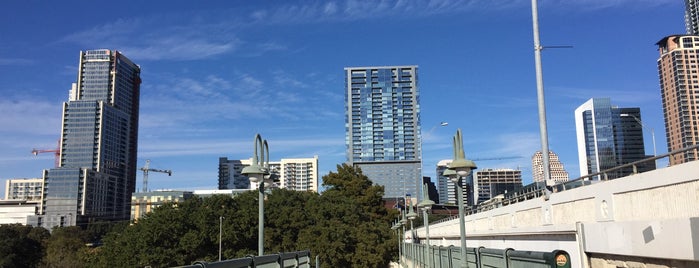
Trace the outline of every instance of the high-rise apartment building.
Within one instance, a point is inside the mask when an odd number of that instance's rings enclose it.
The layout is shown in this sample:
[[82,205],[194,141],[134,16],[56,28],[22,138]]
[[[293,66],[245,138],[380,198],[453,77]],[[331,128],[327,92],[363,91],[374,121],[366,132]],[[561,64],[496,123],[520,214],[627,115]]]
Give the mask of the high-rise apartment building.
[[[560,183],[569,181],[569,174],[565,169],[557,154],[556,155],[553,151],[549,151],[549,159],[550,173],[551,179],[556,183]],[[545,182],[544,176],[543,155],[541,151],[537,151],[532,157],[532,162],[533,182]]]
[[[647,158],[644,145],[640,108],[620,108],[612,106],[609,98],[594,98],[589,100],[575,110],[575,116],[580,175],[584,176]],[[618,178],[633,174],[633,167],[628,167],[607,173],[607,178]],[[655,169],[654,163],[648,162],[638,168],[639,172]]]
[[26,200],[30,202],[40,202],[42,197],[43,189],[43,179],[39,178],[24,178],[20,179],[10,179],[6,180],[5,193],[5,200],[15,199],[21,199]]
[[[276,187],[299,191],[311,191],[318,192],[319,188],[318,180],[319,176],[318,167],[318,156],[311,158],[283,158],[279,161],[270,161],[269,166],[271,173],[277,175],[278,179]],[[237,160],[221,157],[219,160],[219,189],[257,189],[258,184],[250,182],[247,176],[241,174],[242,169],[248,166],[252,163],[252,159]]]
[[355,67],[345,68],[346,92],[346,117],[345,121],[347,156],[348,163],[361,168],[364,174],[376,184],[384,186],[386,198],[399,198],[407,194],[420,197],[422,176],[421,165],[421,139],[419,93],[417,82],[417,66]]
[[73,84],[68,101],[63,104],[63,110],[59,167],[44,171],[44,194],[42,213],[30,222],[34,225],[50,228],[56,226],[83,224],[92,220],[128,220],[130,216],[130,208],[131,196],[135,189],[137,165],[137,148],[140,88],[140,68],[118,51],[104,49],[81,51],[77,82]]
[[318,192],[318,157],[314,156],[313,158],[307,158],[281,159],[280,168],[280,187],[286,189],[298,191],[311,191]]
[[[660,54],[658,61],[659,75],[668,152],[678,150],[698,144],[699,142],[699,35],[675,35],[665,37],[657,43]],[[688,162],[699,159],[699,150],[695,149],[670,158],[670,165]],[[696,1],[687,1],[692,2],[693,10],[693,18],[696,18]],[[695,22],[694,27],[698,27]]]
[[474,186],[474,203],[482,203],[498,195],[519,190],[522,186],[521,170],[507,169],[484,169],[475,171]]
[[685,15],[686,33],[690,35],[699,35],[699,0],[685,0]]

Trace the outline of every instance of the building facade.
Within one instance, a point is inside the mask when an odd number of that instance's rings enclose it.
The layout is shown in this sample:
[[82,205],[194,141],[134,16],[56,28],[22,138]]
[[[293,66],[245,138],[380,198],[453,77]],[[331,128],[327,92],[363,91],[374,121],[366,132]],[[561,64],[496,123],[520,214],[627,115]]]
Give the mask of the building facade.
[[484,169],[475,171],[474,186],[474,202],[478,204],[490,200],[498,195],[507,193],[508,192],[513,192],[522,188],[522,183],[521,170],[507,169]]
[[417,81],[417,66],[348,67],[344,69],[346,86],[345,98],[346,117],[345,121],[347,158],[349,164],[360,167],[365,175],[376,184],[385,186],[385,198],[398,198],[406,195],[419,196],[422,177],[421,152],[421,138],[419,92]]
[[699,0],[685,0],[685,15],[686,33],[689,35],[699,35]]
[[147,213],[152,212],[156,208],[167,203],[177,203],[182,202],[192,197],[193,193],[189,191],[173,191],[165,190],[161,191],[133,193],[131,199],[131,210],[130,217],[131,221],[136,221]]
[[[620,108],[612,106],[609,98],[594,98],[589,100],[575,110],[575,116],[579,163],[581,176],[592,174],[605,170],[644,159],[648,157],[645,153],[640,108]],[[633,174],[633,167],[628,167],[607,173],[607,178],[618,178]],[[655,169],[654,163],[649,162],[637,168],[639,172]]]
[[[436,170],[438,181],[439,200],[440,200],[439,204],[445,204],[454,205],[458,204],[457,191],[457,183],[452,182],[450,178],[443,176],[443,173],[451,163],[453,159],[446,159],[438,162]],[[467,206],[473,206],[476,200],[474,197],[474,178],[473,171],[470,175],[461,179],[463,194],[463,203]]]
[[[557,154],[556,155],[553,151],[549,151],[549,164],[550,168],[549,171],[551,178],[556,184],[566,182],[569,180],[569,174],[565,169],[563,164],[560,160]],[[545,182],[543,166],[543,155],[541,151],[537,151],[532,157],[532,162],[533,182]]]
[[30,222],[34,225],[49,228],[54,226],[84,224],[93,220],[128,220],[130,216],[131,195],[135,190],[136,177],[140,86],[140,68],[118,51],[104,49],[81,51],[77,82],[72,85],[68,101],[63,104],[63,110],[59,167],[45,171],[43,189],[42,213]]
[[436,168],[437,186],[436,186],[439,193],[439,200],[438,204],[445,204],[449,203],[452,204],[456,204],[456,193],[455,186],[447,176],[443,176],[443,172],[447,169],[452,160],[442,160],[438,162]]
[[43,194],[43,179],[39,178],[18,178],[16,179],[10,179],[6,180],[5,191],[5,200],[16,199],[14,200],[20,199],[25,200],[29,202],[41,202],[41,198]]
[[[699,143],[699,62],[699,36],[693,35],[674,35],[665,37],[657,43],[660,54],[658,61],[659,76],[668,151],[676,151]],[[683,163],[699,159],[699,150],[695,149],[670,158],[670,165]],[[692,3],[693,20],[696,19],[696,1],[686,1]],[[697,27],[695,21],[692,27]]]
[[[272,187],[282,188],[299,191],[308,191],[319,192],[319,186],[318,155],[311,158],[284,158],[279,161],[269,163],[270,172],[276,176],[277,180]],[[252,159],[239,160],[222,157],[219,160],[219,189],[257,189],[259,184],[250,182],[247,176],[241,174],[242,169],[248,166],[252,163]]]

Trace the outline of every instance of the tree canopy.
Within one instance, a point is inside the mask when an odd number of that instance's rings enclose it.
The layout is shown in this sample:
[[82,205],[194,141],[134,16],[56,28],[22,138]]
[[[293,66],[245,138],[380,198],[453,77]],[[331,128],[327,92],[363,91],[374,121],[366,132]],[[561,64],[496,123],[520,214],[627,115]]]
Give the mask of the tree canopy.
[[[167,203],[155,209],[131,225],[122,225],[115,228],[96,225],[83,230],[77,227],[56,228],[49,237],[48,233],[33,232],[37,228],[15,225],[0,225],[0,267],[125,267],[166,267],[188,265],[196,261],[218,261],[219,227],[221,228],[222,259],[239,258],[257,254],[258,202],[258,191],[249,191],[232,198],[226,195],[218,195],[206,198],[195,197],[179,203]],[[386,209],[382,200],[383,187],[375,185],[358,168],[343,164],[337,166],[337,172],[332,172],[322,178],[327,189],[323,194],[277,189],[265,195],[264,249],[266,254],[310,249],[312,256],[319,256],[322,266],[333,267],[385,267],[397,255],[395,243],[389,227],[395,213]],[[92,247],[85,246],[101,237],[102,246]]]

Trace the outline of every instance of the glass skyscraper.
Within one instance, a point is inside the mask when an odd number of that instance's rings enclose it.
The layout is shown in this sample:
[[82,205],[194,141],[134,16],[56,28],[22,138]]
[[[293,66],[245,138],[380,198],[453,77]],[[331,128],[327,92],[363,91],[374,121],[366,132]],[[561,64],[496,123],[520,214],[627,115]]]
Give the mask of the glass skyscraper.
[[[645,153],[640,112],[640,108],[620,108],[612,106],[609,98],[592,98],[575,110],[575,116],[578,150],[579,157],[580,175],[583,176],[644,159],[648,157]],[[609,179],[627,176],[633,173],[633,167],[628,167],[608,174]],[[642,172],[655,169],[653,161],[638,167],[638,171]]]
[[140,67],[117,51],[101,49],[81,52],[77,82],[73,84],[68,101],[63,104],[63,113],[59,167],[44,171],[44,196],[40,215],[29,221],[35,225],[45,227],[78,225],[97,220],[129,220],[131,195],[135,191],[140,86]]
[[420,193],[422,177],[421,173],[421,140],[419,94],[417,83],[417,66],[352,67],[345,68],[346,92],[346,119],[345,123],[347,154],[348,163],[360,167],[365,175],[375,183],[385,187],[385,198],[397,198],[407,195],[421,197]]

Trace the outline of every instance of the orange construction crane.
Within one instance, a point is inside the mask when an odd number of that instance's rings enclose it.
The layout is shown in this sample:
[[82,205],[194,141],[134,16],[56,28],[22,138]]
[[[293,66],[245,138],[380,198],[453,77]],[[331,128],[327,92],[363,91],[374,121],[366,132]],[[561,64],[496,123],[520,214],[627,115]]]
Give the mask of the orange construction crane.
[[59,143],[55,149],[39,149],[33,148],[31,152],[32,154],[36,156],[37,155],[40,153],[54,153],[55,159],[55,167],[59,167],[60,157],[60,145]]

